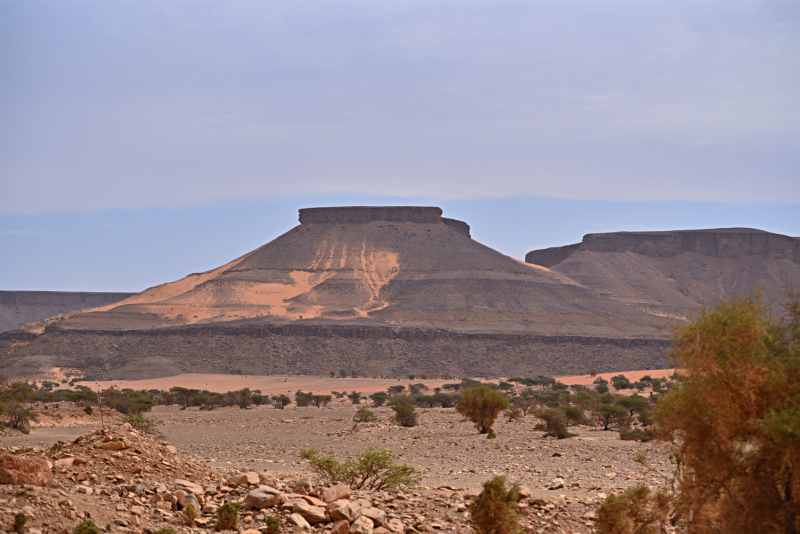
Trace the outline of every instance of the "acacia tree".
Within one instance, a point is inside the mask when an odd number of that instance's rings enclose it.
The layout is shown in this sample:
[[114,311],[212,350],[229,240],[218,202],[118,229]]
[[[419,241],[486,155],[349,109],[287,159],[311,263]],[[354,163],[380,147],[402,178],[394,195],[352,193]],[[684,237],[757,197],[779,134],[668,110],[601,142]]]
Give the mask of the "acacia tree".
[[669,392],[656,408],[655,417],[661,436],[674,443],[674,453],[680,460],[676,509],[686,517],[689,532],[720,533],[767,533],[800,532],[800,294],[794,294],[789,302],[785,318],[777,320],[751,298],[733,300],[701,314],[695,321],[676,331],[671,359],[674,366],[682,369],[682,384]]
[[492,426],[501,411],[508,409],[509,405],[509,401],[506,396],[486,386],[479,386],[470,388],[463,391],[461,399],[456,406],[456,411],[472,422],[481,434],[488,434],[492,433]]

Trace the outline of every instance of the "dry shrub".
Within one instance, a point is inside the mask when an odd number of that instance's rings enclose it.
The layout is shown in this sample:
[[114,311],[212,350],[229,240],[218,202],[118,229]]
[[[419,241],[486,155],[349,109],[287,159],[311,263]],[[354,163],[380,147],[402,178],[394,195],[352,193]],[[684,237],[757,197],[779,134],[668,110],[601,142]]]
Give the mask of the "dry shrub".
[[600,534],[659,534],[666,521],[671,499],[667,494],[660,492],[652,493],[648,487],[641,485],[627,490],[620,496],[612,495],[603,502],[597,513],[597,529]]
[[513,534],[519,531],[518,526],[518,517],[514,509],[517,499],[517,484],[507,489],[505,477],[497,476],[492,479],[483,483],[483,491],[470,503],[471,523],[478,534]]
[[677,471],[676,511],[688,525],[687,532],[742,534],[800,532],[800,297],[794,294],[787,308],[788,314],[780,320],[770,316],[752,297],[732,300],[702,314],[690,324],[676,331],[671,359],[675,367],[684,369],[683,384],[667,394],[656,407],[655,418],[661,436],[673,442]]
[[509,408],[509,401],[506,396],[486,386],[477,386],[464,390],[461,399],[456,406],[456,411],[474,424],[481,434],[486,434],[493,433],[492,427],[500,412]]

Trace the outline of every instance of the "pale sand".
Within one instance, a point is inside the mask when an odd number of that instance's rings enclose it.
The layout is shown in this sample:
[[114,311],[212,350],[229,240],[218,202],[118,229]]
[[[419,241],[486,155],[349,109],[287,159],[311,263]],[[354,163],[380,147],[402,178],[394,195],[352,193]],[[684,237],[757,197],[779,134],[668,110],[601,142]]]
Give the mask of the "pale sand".
[[[112,386],[122,389],[131,388],[137,390],[148,389],[168,390],[173,387],[181,387],[222,393],[247,388],[251,390],[260,390],[264,395],[293,394],[298,390],[327,395],[334,391],[369,393],[384,391],[391,385],[403,385],[407,386],[411,383],[424,383],[430,391],[447,383],[458,382],[458,379],[445,380],[399,379],[344,378],[274,375],[270,376],[203,374],[184,374],[163,378],[140,380],[125,380],[78,382],[95,390],[108,388]],[[670,377],[676,369],[662,369],[608,373],[597,375],[607,380],[616,375],[623,374],[633,383],[646,375],[656,378]],[[558,377],[559,381],[569,385],[576,384],[587,385],[592,384],[595,379],[587,375]],[[501,380],[492,380],[495,384]]]

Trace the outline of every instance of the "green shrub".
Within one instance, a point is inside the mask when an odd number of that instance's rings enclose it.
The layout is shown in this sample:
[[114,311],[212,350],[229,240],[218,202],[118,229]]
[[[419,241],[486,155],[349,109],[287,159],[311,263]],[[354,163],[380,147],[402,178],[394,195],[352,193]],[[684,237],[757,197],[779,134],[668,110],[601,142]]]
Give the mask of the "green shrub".
[[470,504],[471,522],[477,534],[513,534],[519,531],[518,526],[518,517],[514,508],[517,501],[517,484],[507,489],[505,477],[497,476],[492,479],[483,483],[483,490]]
[[400,426],[407,427],[415,427],[418,423],[418,416],[415,408],[410,400],[403,399],[395,402],[391,409],[395,412],[393,417],[393,421]]
[[594,421],[598,426],[603,426],[603,430],[610,430],[610,426],[614,426],[616,430],[621,431],[630,429],[631,418],[627,410],[623,407],[609,404],[602,403],[593,407],[592,414]]
[[154,531],[154,534],[176,534],[174,529],[170,527],[164,527]]
[[562,406],[558,408],[564,413],[566,420],[566,425],[575,425],[583,423],[585,420],[585,416],[583,411],[580,407],[574,406]]
[[367,422],[376,421],[377,419],[376,415],[366,407],[362,407],[357,411],[353,419],[354,423],[362,423]]
[[666,494],[660,492],[653,494],[644,484],[627,490],[621,496],[611,495],[602,503],[597,512],[597,521],[596,526],[599,534],[656,534],[662,532],[661,526],[666,520],[669,507],[669,499]]
[[567,418],[565,414],[561,409],[555,408],[547,408],[547,409],[536,411],[533,415],[544,422],[545,436],[551,436],[561,440],[572,436],[567,430]]
[[143,433],[156,436],[160,438],[164,436],[155,428],[155,422],[140,415],[128,415],[125,421],[130,424],[135,429]]
[[266,519],[266,523],[265,534],[278,534],[282,531],[282,526],[280,518],[273,516],[268,516]]
[[101,530],[95,523],[92,519],[85,519],[76,525],[73,529],[73,534],[101,534]]
[[217,530],[236,530],[238,523],[238,514],[241,507],[241,503],[235,502],[226,502],[217,509],[217,520],[215,526]]
[[14,531],[18,534],[23,534],[25,530],[25,524],[27,523],[28,517],[22,512],[18,512],[14,517]]
[[90,406],[88,405],[84,407],[83,411],[88,415],[92,415],[93,413],[93,408]]
[[369,448],[349,458],[343,464],[330,456],[320,456],[316,448],[301,450],[300,456],[308,461],[312,470],[328,482],[333,483],[342,482],[357,490],[366,490],[377,491],[385,489],[396,489],[402,486],[415,487],[421,480],[415,468],[405,465],[398,465],[394,463],[396,456],[389,451]]
[[487,439],[496,439],[497,436],[496,435],[494,432],[489,432],[487,435]]
[[656,435],[654,431],[650,429],[641,429],[637,428],[632,430],[624,431],[620,432],[620,439],[623,440],[635,441],[648,442],[655,439]]
[[480,386],[467,389],[463,391],[461,399],[456,406],[456,411],[474,424],[481,434],[487,434],[492,432],[492,426],[501,411],[508,409],[509,405],[509,401],[506,396],[486,386]]
[[188,503],[183,511],[185,520],[187,525],[191,527],[194,526],[197,515],[197,511],[192,503]]

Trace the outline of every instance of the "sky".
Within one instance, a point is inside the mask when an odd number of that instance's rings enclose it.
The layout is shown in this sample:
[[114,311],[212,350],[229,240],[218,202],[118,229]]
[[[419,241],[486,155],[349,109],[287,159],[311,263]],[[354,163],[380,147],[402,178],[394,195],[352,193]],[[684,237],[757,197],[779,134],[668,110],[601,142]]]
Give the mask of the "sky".
[[470,223],[474,238],[518,259],[531,249],[575,243],[591,232],[744,226],[800,236],[800,3],[740,1],[442,2],[92,1],[22,2],[2,0],[0,4],[0,289],[135,291],[220,265],[271,240],[296,224],[298,208],[323,205],[438,205],[450,216]]

